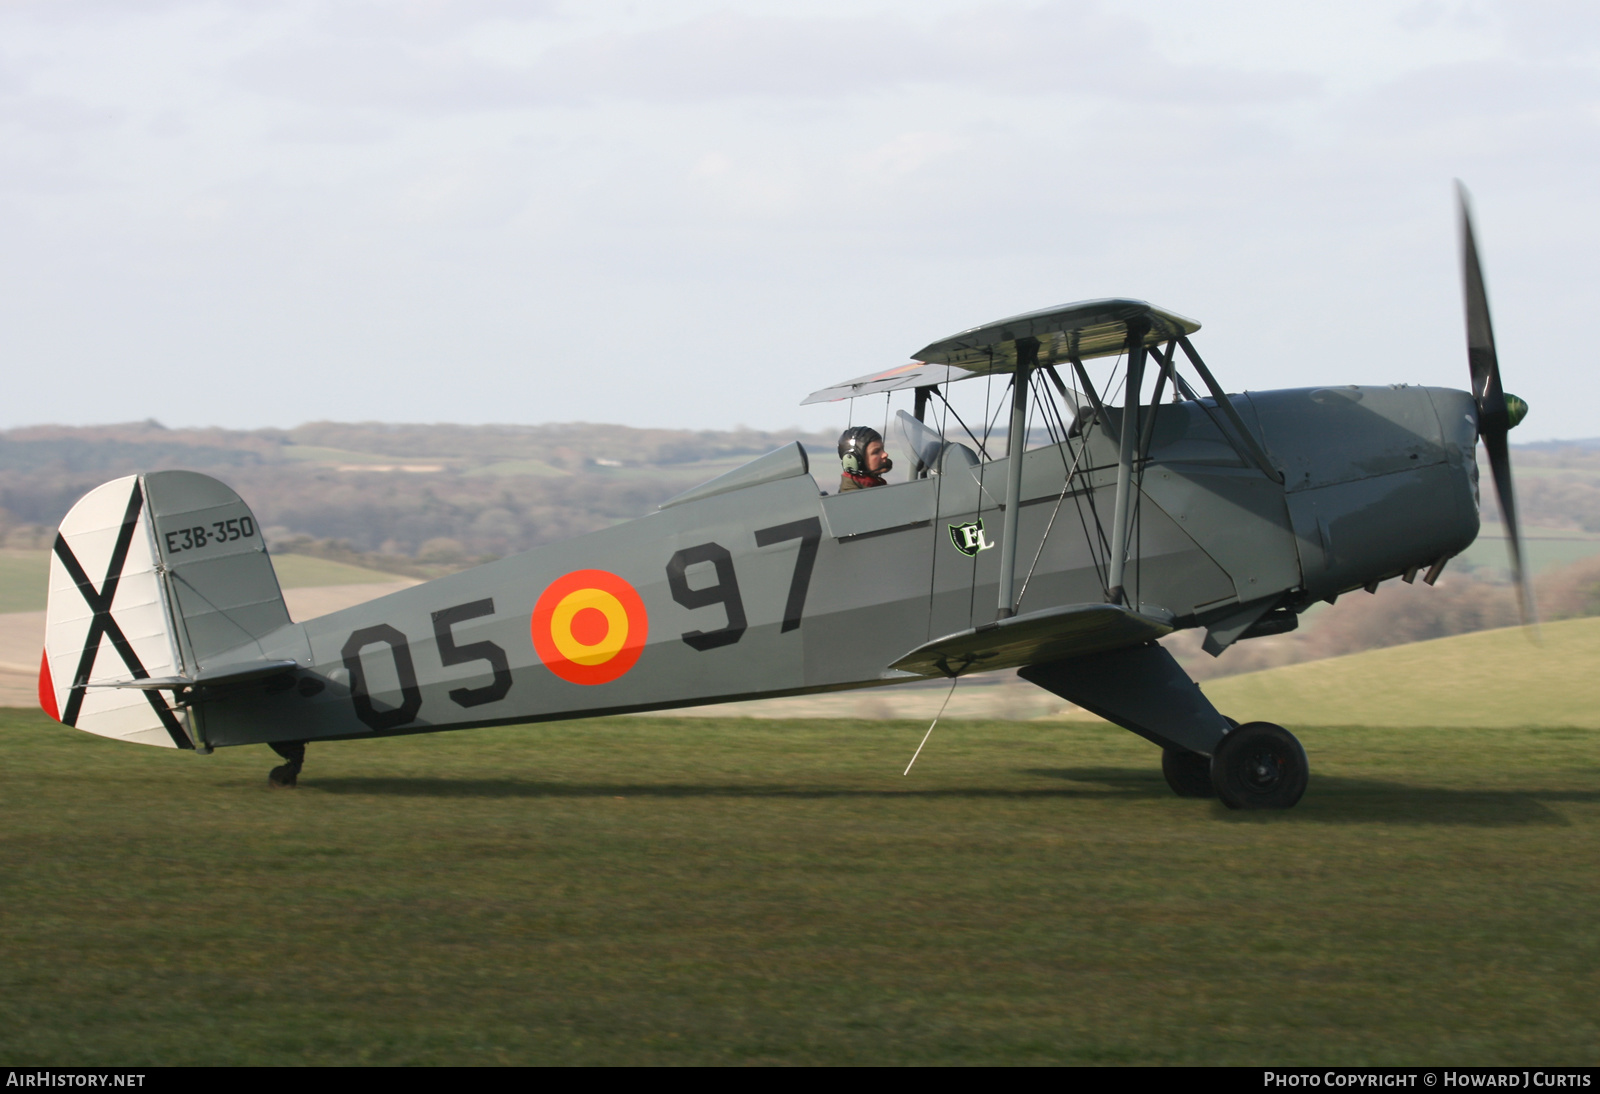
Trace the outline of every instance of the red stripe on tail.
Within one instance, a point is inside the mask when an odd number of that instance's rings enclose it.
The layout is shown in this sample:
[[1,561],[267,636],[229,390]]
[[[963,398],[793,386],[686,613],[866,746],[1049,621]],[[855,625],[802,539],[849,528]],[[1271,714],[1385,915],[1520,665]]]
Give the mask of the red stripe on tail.
[[53,719],[60,721],[59,711],[48,660],[47,652],[42,655],[38,687],[38,695],[41,708]]

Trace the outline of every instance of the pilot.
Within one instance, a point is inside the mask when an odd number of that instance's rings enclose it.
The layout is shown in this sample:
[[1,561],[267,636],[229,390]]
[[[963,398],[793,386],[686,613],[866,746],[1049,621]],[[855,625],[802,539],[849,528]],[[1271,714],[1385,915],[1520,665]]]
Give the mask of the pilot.
[[851,427],[842,433],[837,447],[842,467],[840,492],[887,485],[883,475],[892,469],[893,465],[885,450],[882,435],[876,430],[867,426]]

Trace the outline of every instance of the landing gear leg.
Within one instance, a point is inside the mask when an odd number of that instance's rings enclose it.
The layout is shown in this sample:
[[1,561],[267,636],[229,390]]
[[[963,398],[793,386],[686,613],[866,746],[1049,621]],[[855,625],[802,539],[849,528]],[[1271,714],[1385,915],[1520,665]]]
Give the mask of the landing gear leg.
[[1217,711],[1164,647],[1154,644],[1024,667],[1017,675],[1148,739],[1163,748],[1163,773],[1170,787],[1182,797],[1219,797],[1230,809],[1288,809],[1300,801],[1308,782],[1308,764],[1301,744],[1283,727],[1260,721],[1240,726]]
[[[1162,771],[1169,786],[1179,797],[1213,799],[1218,796],[1212,781],[1212,761],[1210,757],[1187,750],[1168,747],[1163,750]],[[1223,716],[1231,731],[1239,728],[1240,724],[1231,717]]]
[[273,768],[269,774],[269,786],[276,789],[297,787],[297,778],[303,767],[306,741],[292,741],[290,742],[271,742],[268,747],[288,762],[280,766]]
[[1203,761],[1229,732],[1229,722],[1218,712],[1165,648],[1154,644],[1020,668],[1017,675],[1149,740],[1166,750],[1197,755]]

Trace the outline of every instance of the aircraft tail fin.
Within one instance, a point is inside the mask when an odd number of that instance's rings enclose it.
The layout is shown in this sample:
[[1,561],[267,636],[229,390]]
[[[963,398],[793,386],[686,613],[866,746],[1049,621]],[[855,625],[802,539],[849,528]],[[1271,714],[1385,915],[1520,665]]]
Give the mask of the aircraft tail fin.
[[202,676],[206,663],[217,655],[255,642],[290,621],[258,523],[244,502],[226,485],[196,472],[170,471],[124,477],[105,484],[81,498],[62,521],[53,551],[39,692],[42,709],[64,724],[103,736],[165,747],[196,747],[188,712],[157,686],[138,687],[137,680],[170,681],[171,690]]

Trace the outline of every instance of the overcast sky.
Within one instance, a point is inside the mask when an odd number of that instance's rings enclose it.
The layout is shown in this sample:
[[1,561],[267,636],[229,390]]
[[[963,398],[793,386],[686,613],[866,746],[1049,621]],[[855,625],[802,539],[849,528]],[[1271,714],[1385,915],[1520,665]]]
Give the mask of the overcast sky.
[[1142,297],[1203,322],[1196,344],[1230,390],[1386,381],[1467,386],[1450,180],[1472,187],[1506,386],[1533,404],[1516,440],[1600,435],[1591,320],[1600,304],[1600,5],[1577,0],[1120,2],[606,2],[247,2],[0,0],[0,345],[8,380],[0,425],[160,420],[170,425],[287,426],[314,419],[533,423],[578,420],[695,428],[842,424],[844,407],[798,408],[811,389],[906,360],[920,346],[968,326],[1055,303],[1113,295]]

